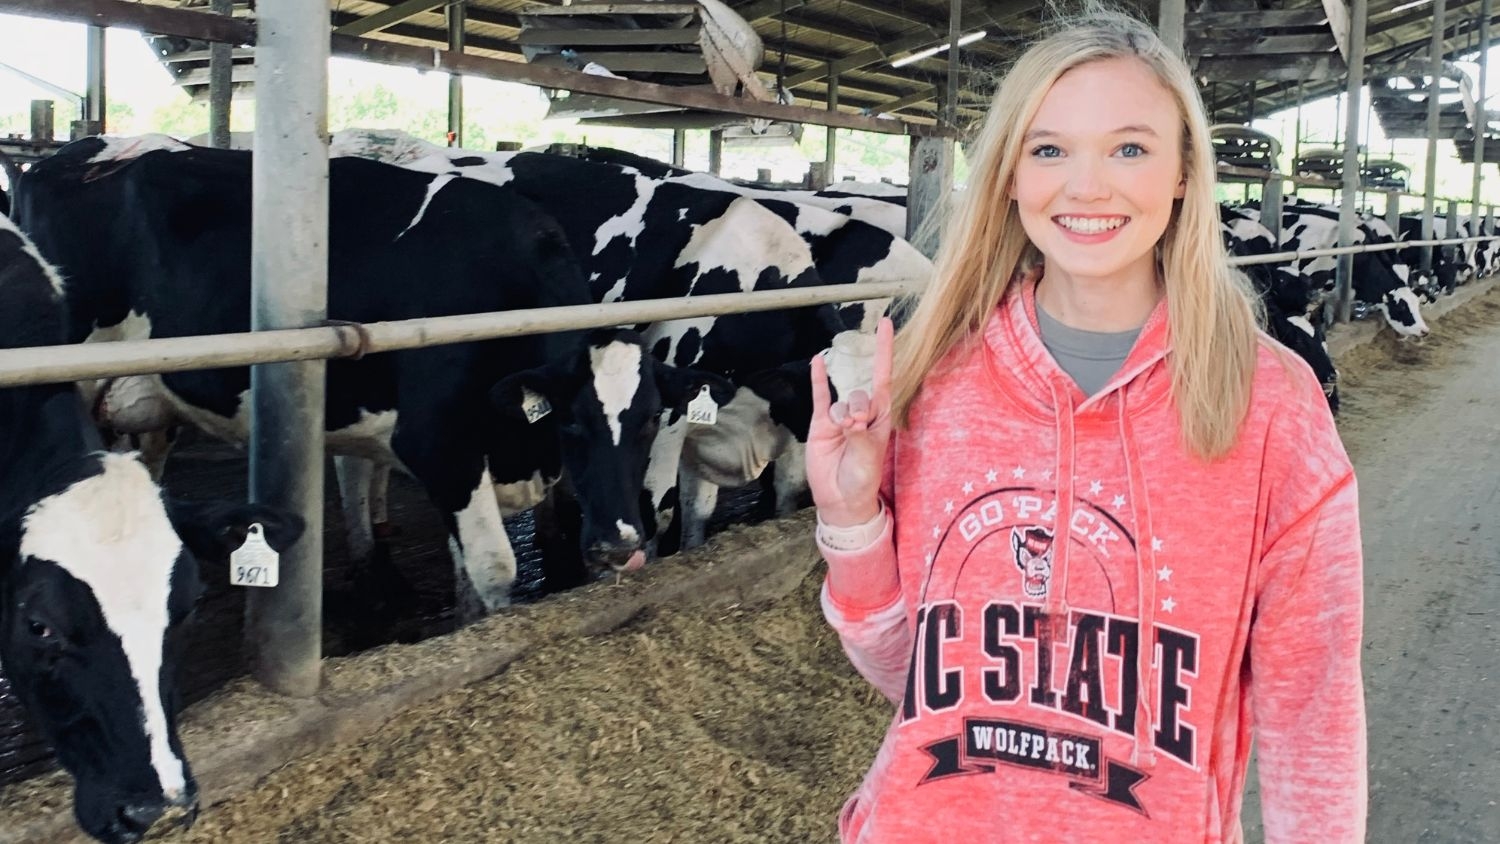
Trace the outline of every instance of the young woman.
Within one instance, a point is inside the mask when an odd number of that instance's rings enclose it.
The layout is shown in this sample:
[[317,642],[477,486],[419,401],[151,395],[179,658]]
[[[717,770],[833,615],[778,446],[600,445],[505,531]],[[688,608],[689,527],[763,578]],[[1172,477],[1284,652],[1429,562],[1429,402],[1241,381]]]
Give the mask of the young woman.
[[1062,29],[1025,52],[1000,88],[978,142],[970,184],[947,230],[935,277],[894,352],[889,323],[878,333],[874,386],[831,406],[821,361],[814,365],[815,418],[806,456],[828,571],[822,605],[855,667],[897,706],[871,771],[838,819],[842,838],[852,842],[1237,842],[1250,745],[1256,740],[1266,842],[1363,842],[1366,798],[1365,727],[1360,665],[1362,567],[1355,480],[1318,382],[1306,366],[1257,330],[1253,301],[1220,243],[1209,133],[1189,70],[1145,25],[1123,16],[1097,15]]

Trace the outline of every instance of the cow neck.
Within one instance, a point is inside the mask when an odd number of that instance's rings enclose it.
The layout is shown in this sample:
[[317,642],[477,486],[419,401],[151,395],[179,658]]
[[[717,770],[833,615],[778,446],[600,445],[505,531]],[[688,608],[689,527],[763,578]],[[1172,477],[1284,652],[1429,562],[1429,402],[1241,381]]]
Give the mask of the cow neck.
[[84,413],[75,388],[70,384],[12,388],[0,391],[0,473],[7,479],[0,502],[0,515],[8,522],[19,518],[32,503],[98,471],[97,462],[89,455],[102,449],[98,434]]
[[[1170,347],[1165,296],[1149,316],[1122,367],[1096,395],[1086,396],[1050,355],[1041,339],[1035,303],[1035,280],[1027,279],[1012,287],[985,330],[986,367],[992,380],[1036,420],[1052,424],[1056,433],[1057,525],[1070,525],[1074,511],[1077,432],[1080,420],[1092,421],[1091,430],[1113,430],[1122,452],[1137,540],[1134,544],[1138,609],[1142,631],[1155,630],[1155,559],[1150,491],[1134,425],[1141,416],[1168,399],[1170,377],[1165,364]],[[1139,647],[1135,669],[1139,686],[1132,764],[1154,767],[1155,757],[1150,731],[1159,668],[1151,658],[1152,647]],[[1045,610],[1056,635],[1064,635],[1070,611],[1068,596],[1071,541],[1058,542],[1054,581],[1061,587],[1049,591]],[[1114,425],[1097,425],[1110,420]]]

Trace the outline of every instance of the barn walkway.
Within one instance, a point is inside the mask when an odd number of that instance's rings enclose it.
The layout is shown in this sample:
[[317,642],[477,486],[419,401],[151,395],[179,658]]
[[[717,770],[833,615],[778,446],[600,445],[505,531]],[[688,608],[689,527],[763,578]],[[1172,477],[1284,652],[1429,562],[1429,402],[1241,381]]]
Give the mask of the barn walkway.
[[[1365,680],[1369,726],[1370,790],[1369,842],[1500,842],[1500,646],[1500,336],[1500,292],[1493,290],[1435,325],[1435,335],[1421,346],[1386,346],[1401,366],[1368,349],[1364,373],[1354,375],[1340,427],[1359,479],[1366,567]],[[1261,842],[1258,799],[1252,790],[1246,816],[1247,842]]]

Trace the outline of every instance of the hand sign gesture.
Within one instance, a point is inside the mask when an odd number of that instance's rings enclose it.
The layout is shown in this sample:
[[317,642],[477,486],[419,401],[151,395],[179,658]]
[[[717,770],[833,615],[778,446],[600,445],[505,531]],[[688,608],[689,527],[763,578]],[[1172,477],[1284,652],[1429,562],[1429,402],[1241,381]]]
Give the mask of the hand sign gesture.
[[807,481],[821,520],[830,527],[850,527],[866,523],[879,514],[879,493],[886,452],[892,429],[890,386],[894,328],[889,318],[883,318],[877,328],[872,395],[857,389],[837,403],[831,403],[826,366],[821,354],[811,358],[813,412],[806,450]]

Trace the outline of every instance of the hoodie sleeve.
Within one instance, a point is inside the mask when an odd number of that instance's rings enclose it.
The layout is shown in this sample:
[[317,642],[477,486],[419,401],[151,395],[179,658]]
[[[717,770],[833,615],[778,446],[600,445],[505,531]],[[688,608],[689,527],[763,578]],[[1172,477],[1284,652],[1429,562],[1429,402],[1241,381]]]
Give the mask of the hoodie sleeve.
[[839,636],[844,649],[855,669],[891,701],[899,702],[904,692],[909,665],[912,637],[902,596],[894,536],[895,514],[893,506],[893,468],[896,446],[894,439],[889,449],[881,492],[885,521],[881,535],[865,548],[848,551],[836,550],[818,543],[829,570],[820,597],[825,617]]
[[1366,723],[1360,658],[1363,600],[1362,558],[1356,480],[1320,391],[1302,411],[1285,413],[1273,425],[1267,449],[1281,458],[1279,468],[1268,464],[1265,550],[1260,563],[1257,601],[1250,636],[1250,687],[1266,844],[1306,841],[1311,834],[1322,842],[1364,842],[1367,804]]

